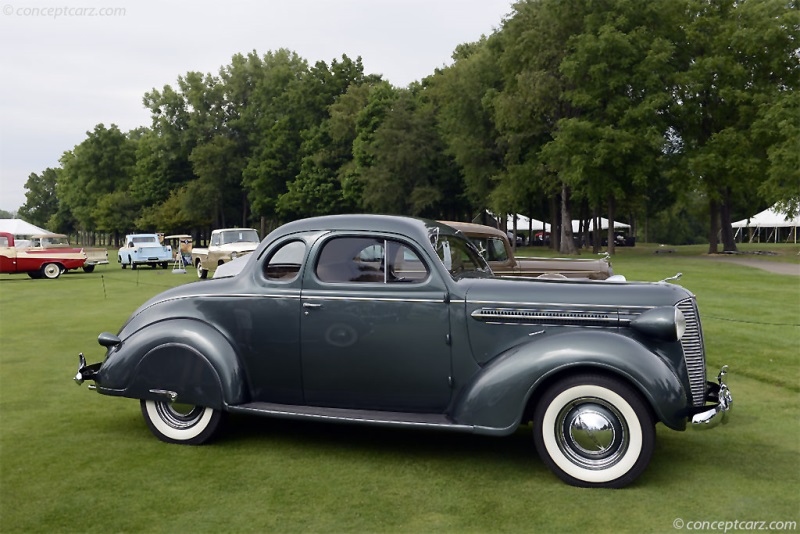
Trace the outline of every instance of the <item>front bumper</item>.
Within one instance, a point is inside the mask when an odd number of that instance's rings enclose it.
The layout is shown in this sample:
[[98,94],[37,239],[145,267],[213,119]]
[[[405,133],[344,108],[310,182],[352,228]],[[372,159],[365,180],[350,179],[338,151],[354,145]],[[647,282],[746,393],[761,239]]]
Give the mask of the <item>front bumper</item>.
[[714,403],[701,407],[691,417],[692,428],[703,429],[711,428],[721,423],[727,423],[727,414],[730,410],[732,406],[732,396],[730,390],[724,381],[724,377],[727,373],[727,364],[720,371],[717,377],[717,383],[707,382],[706,395],[706,401]]

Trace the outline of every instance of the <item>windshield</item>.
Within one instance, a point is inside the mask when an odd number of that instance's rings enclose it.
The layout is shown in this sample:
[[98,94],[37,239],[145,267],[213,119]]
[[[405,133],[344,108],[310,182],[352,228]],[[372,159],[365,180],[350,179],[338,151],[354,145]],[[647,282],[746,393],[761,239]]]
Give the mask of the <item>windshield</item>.
[[69,247],[69,242],[67,237],[45,237],[41,238],[41,245],[43,248],[52,247]]
[[131,238],[134,244],[158,244],[157,236],[153,235],[154,236],[139,236]]
[[475,246],[469,241],[463,237],[451,235],[441,235],[435,227],[430,233],[431,242],[438,256],[451,275],[455,279],[466,277],[483,277],[492,276],[492,271]]
[[225,244],[241,242],[247,242],[258,243],[259,239],[256,230],[250,229],[241,229],[237,230],[231,230],[222,232],[221,239],[221,244]]

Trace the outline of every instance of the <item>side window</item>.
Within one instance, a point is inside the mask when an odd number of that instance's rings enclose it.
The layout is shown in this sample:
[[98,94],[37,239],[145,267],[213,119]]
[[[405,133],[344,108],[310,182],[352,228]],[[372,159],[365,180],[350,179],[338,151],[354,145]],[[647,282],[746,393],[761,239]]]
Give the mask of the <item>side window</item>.
[[508,260],[508,255],[507,255],[504,243],[502,239],[494,238],[490,238],[488,244],[488,259],[492,261],[504,261]]
[[411,248],[397,241],[372,238],[345,237],[332,239],[325,244],[320,254],[316,269],[317,276],[322,282],[345,283],[418,283],[428,278],[428,271],[425,265]]
[[269,280],[286,282],[294,280],[298,275],[304,259],[306,247],[304,242],[300,241],[290,241],[282,246],[271,255],[264,268],[265,277]]
[[0,238],[0,247],[9,247],[9,241],[7,237],[3,236],[1,237]]

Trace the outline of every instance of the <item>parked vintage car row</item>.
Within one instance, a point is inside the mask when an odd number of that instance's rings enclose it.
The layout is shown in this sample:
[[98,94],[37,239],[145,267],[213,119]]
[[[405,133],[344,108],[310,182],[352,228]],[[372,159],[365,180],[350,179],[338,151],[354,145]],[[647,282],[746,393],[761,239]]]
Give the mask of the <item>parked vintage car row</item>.
[[81,268],[86,272],[91,273],[97,263],[107,263],[107,252],[103,249],[91,249],[92,253],[91,259],[87,256],[86,249],[73,247],[69,243],[65,235],[59,234],[47,234],[37,235],[25,240],[16,240],[13,234],[5,232],[0,232],[0,273],[12,274],[17,273],[26,273],[31,278],[37,279],[41,278],[56,279],[63,273],[69,270]]
[[148,427],[161,441],[201,445],[218,434],[227,413],[507,436],[531,421],[536,450],[552,471],[569,484],[592,487],[622,487],[634,481],[646,468],[654,451],[656,422],[674,430],[712,426],[724,419],[733,402],[721,371],[715,382],[706,381],[704,340],[695,296],[679,285],[663,283],[496,277],[477,249],[459,230],[434,221],[385,216],[353,215],[314,218],[292,222],[272,232],[226,276],[170,289],[139,307],[117,333],[102,333],[97,340],[106,352],[102,360],[89,366],[81,353],[75,382],[93,381],[91,388],[102,394],[137,399]]

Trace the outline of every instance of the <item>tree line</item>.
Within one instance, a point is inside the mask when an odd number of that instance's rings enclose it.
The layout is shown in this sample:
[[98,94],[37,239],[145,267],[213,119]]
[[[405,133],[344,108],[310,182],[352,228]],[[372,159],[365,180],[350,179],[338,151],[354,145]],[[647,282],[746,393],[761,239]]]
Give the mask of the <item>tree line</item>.
[[553,245],[564,253],[575,253],[570,220],[603,217],[631,222],[642,239],[675,243],[708,240],[710,252],[736,249],[730,222],[777,202],[788,212],[797,211],[800,194],[800,52],[800,10],[795,0],[521,0],[493,34],[455,48],[452,63],[401,89],[365,71],[360,58],[311,63],[288,49],[236,55],[216,73],[187,72],[173,84],[146,93],[142,101],[151,114],[152,124],[126,132],[99,124],[59,159],[60,167],[30,174],[20,217],[62,232],[101,232],[117,236],[135,230],[178,232],[229,226],[256,226],[263,231],[298,217],[347,212],[376,212],[468,221],[483,212],[522,213],[553,223]]

